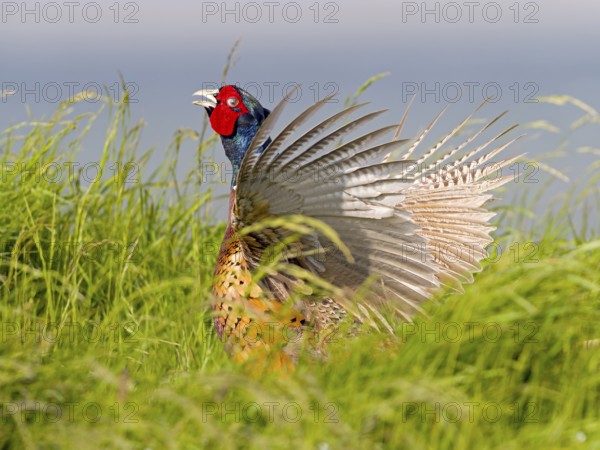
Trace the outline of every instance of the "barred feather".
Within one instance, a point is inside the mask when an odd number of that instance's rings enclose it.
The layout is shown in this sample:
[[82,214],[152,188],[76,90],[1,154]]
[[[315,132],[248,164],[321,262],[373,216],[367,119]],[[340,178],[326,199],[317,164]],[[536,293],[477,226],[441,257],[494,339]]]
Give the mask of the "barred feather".
[[[277,135],[261,155],[256,152],[271,133],[283,104],[278,105],[267,118],[242,161],[234,206],[235,224],[250,225],[266,218],[298,213],[319,220],[330,226],[349,249],[354,259],[350,261],[339,252],[326,252],[323,258],[301,254],[332,249],[331,242],[319,233],[302,239],[303,250],[289,260],[323,278],[347,293],[348,298],[334,299],[335,309],[307,301],[303,306],[306,317],[323,317],[329,309],[339,316],[341,308],[354,308],[349,299],[365,282],[371,281],[371,292],[353,312],[361,318],[374,316],[383,321],[378,309],[386,305],[407,319],[421,309],[419,305],[444,283],[460,291],[461,285],[472,281],[472,274],[482,269],[480,262],[487,254],[485,247],[491,242],[489,221],[494,215],[483,207],[492,198],[487,192],[500,186],[510,179],[494,174],[517,158],[511,158],[489,163],[519,137],[481,154],[490,146],[496,143],[515,127],[510,127],[470,151],[466,148],[506,114],[502,112],[454,148],[446,149],[447,145],[472,118],[471,114],[419,156],[414,158],[420,144],[435,126],[443,111],[413,140],[398,139],[408,111],[399,125],[385,127],[349,140],[351,132],[385,112],[379,111],[366,114],[335,128],[337,124],[365,105],[355,105],[325,119],[303,134],[296,131],[326,103],[327,98],[308,108]],[[253,243],[244,247],[249,253],[247,259],[256,263],[265,249],[290,233],[282,229],[247,234],[242,238]],[[286,283],[267,276],[264,285],[278,285],[277,299],[285,299]],[[398,160],[389,156],[404,147],[408,147]],[[382,143],[377,143],[397,129],[397,133]]]

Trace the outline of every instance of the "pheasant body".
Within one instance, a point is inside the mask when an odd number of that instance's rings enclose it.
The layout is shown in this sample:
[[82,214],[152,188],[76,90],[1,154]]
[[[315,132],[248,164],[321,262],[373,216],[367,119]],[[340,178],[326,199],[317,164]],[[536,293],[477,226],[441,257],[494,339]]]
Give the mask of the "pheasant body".
[[[354,120],[349,117],[364,105],[354,105],[321,121],[303,133],[296,131],[330,99],[324,98],[301,114],[272,139],[270,135],[287,99],[270,112],[244,90],[227,85],[219,90],[197,92],[206,99],[194,103],[205,106],[214,130],[219,133],[234,170],[227,229],[218,257],[213,286],[216,329],[226,348],[237,360],[245,360],[254,354],[274,355],[281,367],[294,363],[299,347],[299,338],[308,327],[315,331],[340,322],[351,313],[355,321],[387,324],[380,312],[385,306],[408,320],[442,284],[461,291],[461,285],[472,281],[472,273],[481,270],[480,260],[487,256],[485,248],[491,242],[489,221],[493,215],[482,206],[492,197],[487,192],[509,181],[498,172],[517,158],[492,161],[511,141],[481,156],[481,152],[513,128],[508,129],[472,150],[466,147],[504,114],[499,115],[465,141],[449,150],[443,150],[450,139],[455,137],[471,116],[419,157],[414,152],[440,116],[438,115],[415,140],[397,139],[407,114],[399,126],[389,126],[352,138],[352,132],[384,112],[368,113]],[[326,294],[311,290],[306,282],[306,274],[318,276],[332,291]],[[276,265],[263,264],[270,249],[283,248]],[[300,216],[318,222],[324,227],[299,227],[292,218]],[[353,298],[366,286],[367,291],[358,304]],[[392,140],[380,142],[393,131],[397,131]],[[403,154],[396,159],[390,156],[403,148]]]
[[[274,347],[282,347],[291,340],[288,331],[284,337],[282,327],[289,327],[298,330],[305,324],[305,318],[295,310],[284,311],[282,299],[276,299],[253,280],[252,270],[245,256],[242,243],[230,220],[217,258],[212,293],[217,300],[212,307],[215,312],[214,322],[219,337],[225,341],[225,349],[239,361],[246,361],[251,353],[259,349],[269,352]],[[288,365],[297,355],[290,355],[280,352],[278,357],[282,366]],[[230,195],[230,217],[235,201],[235,192],[233,189]],[[295,332],[292,336],[295,340],[299,339],[299,333]]]

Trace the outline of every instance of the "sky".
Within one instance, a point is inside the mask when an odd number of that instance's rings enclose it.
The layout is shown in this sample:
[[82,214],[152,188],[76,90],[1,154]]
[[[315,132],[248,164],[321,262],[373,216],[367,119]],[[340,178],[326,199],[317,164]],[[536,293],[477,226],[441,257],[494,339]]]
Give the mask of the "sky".
[[[0,90],[15,93],[0,98],[0,127],[26,120],[29,109],[35,118],[49,115],[61,101],[82,90],[108,86],[116,99],[123,95],[118,83],[121,73],[132,91],[132,116],[146,122],[140,147],[157,149],[152,165],[157,163],[178,128],[200,129],[204,111],[191,103],[194,90],[220,83],[222,70],[234,41],[241,38],[239,51],[227,80],[255,93],[266,107],[273,107],[291,85],[302,84],[299,99],[287,108],[282,125],[312,103],[335,91],[340,101],[327,106],[329,114],[342,107],[343,100],[373,75],[390,72],[362,95],[374,109],[391,108],[379,125],[398,122],[412,93],[416,95],[406,130],[408,136],[421,130],[444,106],[448,108],[439,126],[441,136],[489,96],[495,97],[477,116],[488,119],[508,109],[500,126],[544,120],[560,129],[557,133],[524,127],[527,136],[510,149],[509,154],[525,153],[533,160],[561,147],[567,155],[559,160],[544,160],[576,181],[599,157],[576,151],[582,147],[599,148],[600,125],[587,125],[570,132],[569,125],[585,113],[573,106],[560,107],[535,101],[538,96],[570,95],[600,110],[600,57],[598,52],[600,4],[597,0],[558,1],[429,1],[403,2],[386,0],[362,1],[223,1],[203,2],[186,0],[168,3],[152,0],[111,2],[38,2],[34,1],[0,2],[0,41],[3,47],[0,62]],[[100,159],[101,133],[84,150],[81,160],[92,161]],[[195,163],[194,144],[183,148],[181,174]],[[569,184],[561,181],[549,188],[553,194],[568,189]],[[83,106],[93,110],[99,106],[92,96]],[[215,219],[223,220],[225,211],[217,207]],[[520,183],[514,189],[528,188]]]

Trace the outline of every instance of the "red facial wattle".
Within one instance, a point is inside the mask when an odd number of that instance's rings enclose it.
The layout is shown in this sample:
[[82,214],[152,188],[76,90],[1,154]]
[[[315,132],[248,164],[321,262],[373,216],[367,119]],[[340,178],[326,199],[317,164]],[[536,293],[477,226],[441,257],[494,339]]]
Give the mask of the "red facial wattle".
[[[236,121],[239,116],[249,112],[242,100],[240,93],[233,86],[224,86],[216,97],[217,101],[217,105],[212,112],[210,116],[210,122],[214,131],[220,135],[225,136],[230,136],[234,131]],[[234,107],[228,105],[235,105]]]

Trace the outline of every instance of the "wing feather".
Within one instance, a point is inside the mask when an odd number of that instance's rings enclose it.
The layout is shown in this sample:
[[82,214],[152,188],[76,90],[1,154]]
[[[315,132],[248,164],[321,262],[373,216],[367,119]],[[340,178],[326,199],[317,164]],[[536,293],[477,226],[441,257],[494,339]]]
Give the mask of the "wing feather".
[[[367,314],[387,304],[407,319],[421,309],[419,305],[444,283],[459,291],[461,284],[473,281],[472,274],[482,269],[480,261],[487,256],[486,246],[492,242],[490,221],[494,215],[483,207],[492,197],[487,192],[509,181],[509,177],[502,177],[499,171],[518,157],[492,161],[518,138],[498,144],[514,127],[508,128],[469,151],[469,146],[506,114],[502,112],[455,146],[445,149],[472,118],[471,114],[419,156],[414,157],[420,144],[436,124],[443,111],[413,140],[397,139],[407,113],[400,124],[381,128],[353,138],[349,134],[385,112],[377,111],[349,119],[363,104],[349,107],[321,121],[304,133],[296,132],[327,103],[327,98],[309,107],[279,133],[261,154],[258,150],[272,132],[283,108],[281,102],[266,119],[242,162],[234,207],[235,223],[238,227],[255,224],[261,220],[299,214],[319,220],[333,229],[352,254],[354,261],[349,261],[322,232],[315,230],[300,240],[302,248],[287,259],[332,283],[350,297],[369,281],[370,294],[363,301],[368,306],[357,308],[357,314]],[[292,235],[292,231],[279,226],[242,235],[249,243],[244,246],[249,261],[258,262],[265,249]],[[265,283],[284,289],[286,283],[268,276]],[[402,147],[409,147],[399,159],[389,157]],[[377,144],[395,129],[399,131],[389,140]],[[347,298],[337,299],[343,305],[351,307]],[[280,291],[276,298],[285,298]]]

